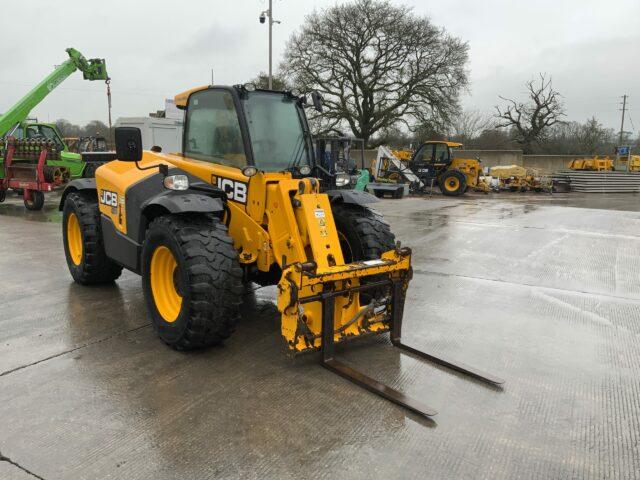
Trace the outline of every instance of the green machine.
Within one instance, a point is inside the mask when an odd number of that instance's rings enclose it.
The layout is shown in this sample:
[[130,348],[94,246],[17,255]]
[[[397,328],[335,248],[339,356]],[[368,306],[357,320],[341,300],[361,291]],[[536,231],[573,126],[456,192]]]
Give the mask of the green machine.
[[[93,156],[90,160],[77,153],[71,152],[59,133],[54,124],[28,122],[29,114],[43,99],[66,79],[77,70],[82,71],[84,79],[92,81],[103,80],[108,84],[109,80],[104,59],[87,59],[78,51],[72,48],[66,48],[69,59],[60,65],[6,112],[0,116],[0,137],[12,137],[19,139],[49,140],[53,142],[60,153],[55,159],[47,160],[47,165],[68,168],[71,177],[81,177],[94,172],[98,165],[111,159]],[[0,158],[0,179],[5,177],[4,164]],[[92,165],[93,161],[99,163]],[[5,145],[0,145],[1,150]]]

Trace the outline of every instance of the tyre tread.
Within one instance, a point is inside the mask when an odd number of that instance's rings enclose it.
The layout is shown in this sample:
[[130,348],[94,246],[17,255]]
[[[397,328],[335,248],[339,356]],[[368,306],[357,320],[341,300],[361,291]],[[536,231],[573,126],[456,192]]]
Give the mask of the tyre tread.
[[83,235],[83,268],[77,270],[77,274],[73,275],[76,282],[85,285],[92,285],[110,283],[120,277],[123,267],[109,258],[105,251],[102,233],[99,207],[94,192],[77,191],[70,193],[65,201],[65,205],[69,202],[75,204],[75,212],[80,223]]
[[203,215],[193,214],[176,214],[158,217],[151,224],[149,229],[166,229],[178,242],[185,258],[191,295],[186,329],[178,340],[168,344],[178,350],[192,350],[217,344],[228,338],[234,331],[238,322],[241,296],[244,291],[242,280],[243,272],[238,262],[232,239],[228,234],[226,226],[217,219]]

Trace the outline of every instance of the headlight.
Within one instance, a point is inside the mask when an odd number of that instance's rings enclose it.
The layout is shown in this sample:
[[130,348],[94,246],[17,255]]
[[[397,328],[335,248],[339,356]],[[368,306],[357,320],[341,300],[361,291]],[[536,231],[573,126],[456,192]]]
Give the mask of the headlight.
[[256,167],[254,166],[247,166],[243,167],[241,171],[242,171],[243,175],[248,176],[246,177],[251,177],[257,174],[258,171]]
[[339,187],[345,186],[349,184],[350,182],[350,178],[349,174],[345,173],[338,173],[336,176],[336,186]]
[[171,175],[164,178],[163,183],[166,189],[175,190],[181,191],[189,189],[189,183],[187,175]]
[[303,165],[298,168],[299,173],[304,176],[309,175],[311,172],[311,167],[308,165]]

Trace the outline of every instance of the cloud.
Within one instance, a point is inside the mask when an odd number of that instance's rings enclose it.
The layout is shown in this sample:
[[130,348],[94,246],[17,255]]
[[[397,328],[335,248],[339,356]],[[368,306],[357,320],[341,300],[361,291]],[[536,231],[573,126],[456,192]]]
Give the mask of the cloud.
[[[209,82],[213,67],[216,82],[230,84],[246,81],[267,68],[267,26],[258,23],[259,12],[269,7],[267,1],[190,0],[186,2],[171,0],[111,0],[104,2],[85,0],[65,0],[65,9],[50,11],[50,0],[32,0],[21,5],[21,16],[3,26],[4,38],[21,38],[27,28],[46,40],[34,47],[33,42],[13,42],[0,48],[0,54],[13,60],[0,68],[0,111],[4,110],[66,58],[65,48],[72,45],[87,55],[104,57],[113,80],[114,116],[141,116],[162,107],[164,97]],[[596,0],[541,0],[529,3],[510,0],[452,0],[448,2],[426,2],[422,0],[391,0],[412,6],[416,14],[429,16],[435,24],[470,43],[471,94],[462,99],[466,107],[489,112],[498,101],[498,94],[518,96],[523,93],[523,83],[538,72],[548,72],[564,96],[569,119],[582,119],[594,114],[608,126],[615,127],[620,123],[616,96],[630,94],[631,115],[640,118],[640,91],[637,86],[638,64],[635,58],[640,47],[640,31],[637,27],[640,10],[639,0],[618,0],[611,2]],[[105,118],[104,85],[86,82],[76,72],[39,106],[35,113],[45,119],[63,117],[75,122]],[[335,4],[337,0],[275,0],[274,4],[275,18],[283,22],[274,27],[274,65],[278,65],[287,39],[313,9],[321,10]]]
[[213,56],[232,58],[237,60],[242,53],[247,47],[248,36],[245,30],[240,30],[231,28],[225,25],[216,24],[199,30],[184,42],[180,42],[179,46],[165,58],[175,61],[190,61],[194,59],[199,59],[206,55],[208,57]]

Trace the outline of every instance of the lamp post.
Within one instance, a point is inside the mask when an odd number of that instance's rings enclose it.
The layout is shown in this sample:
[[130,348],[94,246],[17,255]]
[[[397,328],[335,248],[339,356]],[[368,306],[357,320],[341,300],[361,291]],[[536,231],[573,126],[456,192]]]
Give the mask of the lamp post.
[[269,6],[268,10],[261,12],[259,19],[260,23],[264,24],[267,18],[269,19],[268,30],[269,46],[268,61],[269,65],[268,76],[268,88],[271,90],[273,86],[272,67],[272,31],[274,23],[280,24],[281,22],[273,19],[273,13],[272,6],[273,0],[269,0]]

